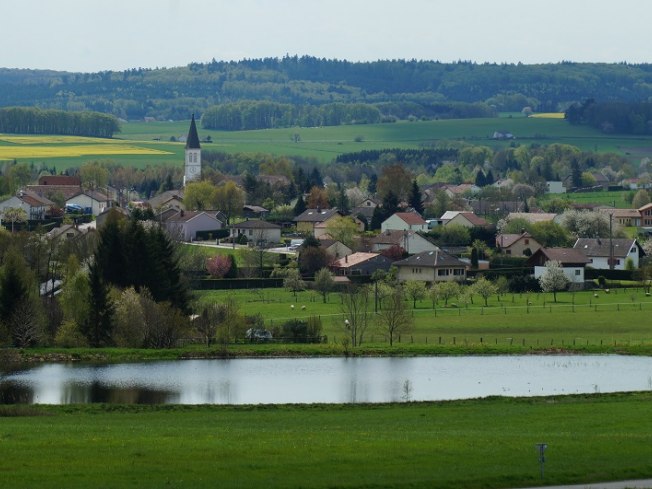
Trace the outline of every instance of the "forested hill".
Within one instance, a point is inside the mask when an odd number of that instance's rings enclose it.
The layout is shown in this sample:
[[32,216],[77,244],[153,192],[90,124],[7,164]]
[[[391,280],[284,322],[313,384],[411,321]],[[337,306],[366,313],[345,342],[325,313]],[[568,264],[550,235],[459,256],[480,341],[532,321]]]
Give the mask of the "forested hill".
[[200,114],[209,107],[226,103],[262,100],[295,105],[321,105],[337,103],[359,103],[372,104],[386,111],[393,110],[386,103],[403,104],[398,109],[412,111],[418,116],[420,110],[438,104],[454,102],[482,103],[498,111],[516,111],[528,106],[540,111],[565,110],[569,104],[590,98],[600,101],[647,101],[652,98],[652,65],[571,63],[529,65],[517,64],[478,64],[469,62],[443,63],[432,61],[396,60],[358,62],[287,56],[282,58],[271,58],[228,62],[192,63],[184,67],[156,69],[134,69],[120,72],[76,73],[32,70],[0,69],[0,106],[25,106],[69,110],[93,110],[132,120],[147,117],[178,120],[187,119],[191,111]]

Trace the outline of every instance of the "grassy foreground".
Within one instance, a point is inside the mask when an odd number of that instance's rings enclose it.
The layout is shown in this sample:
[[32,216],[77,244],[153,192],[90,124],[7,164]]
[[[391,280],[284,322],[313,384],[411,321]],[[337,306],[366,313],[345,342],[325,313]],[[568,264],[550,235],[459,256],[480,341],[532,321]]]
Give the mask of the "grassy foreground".
[[[499,398],[455,402],[366,405],[251,406],[238,408],[222,406],[113,406],[101,405],[46,407],[0,407],[0,441],[3,445],[0,472],[4,487],[96,487],[100,488],[125,487],[208,487],[399,488],[498,488],[652,477],[652,393],[639,393],[623,395],[575,396],[560,398],[511,399]],[[547,443],[545,478],[541,482],[536,443]]]

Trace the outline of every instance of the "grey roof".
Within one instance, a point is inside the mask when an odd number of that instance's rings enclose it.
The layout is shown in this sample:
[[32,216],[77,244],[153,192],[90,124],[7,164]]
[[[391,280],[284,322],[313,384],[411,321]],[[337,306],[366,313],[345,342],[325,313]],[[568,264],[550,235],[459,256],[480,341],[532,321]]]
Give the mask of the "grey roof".
[[301,214],[293,219],[294,222],[313,222],[317,223],[325,221],[333,216],[338,213],[337,208],[332,208],[330,209],[307,209]]
[[191,122],[188,135],[186,141],[185,149],[199,149],[201,148],[196,126],[194,114],[192,114]]
[[[613,245],[613,256],[623,258],[627,257],[631,248],[638,245],[635,239],[615,239],[611,240],[608,238],[579,238],[575,243],[573,248],[581,250],[587,257],[607,257],[611,256],[610,250],[611,242]],[[639,253],[643,250],[639,249]]]
[[172,200],[175,199],[181,202],[183,201],[183,191],[179,190],[169,190],[155,196],[151,198],[148,202],[150,206],[154,209],[158,208]]
[[269,210],[261,206],[255,205],[251,205],[247,204],[243,206],[243,210],[252,212],[256,213],[260,213],[269,212]]
[[558,261],[563,265],[584,265],[590,263],[590,261],[581,249],[554,247],[552,248],[541,248],[530,257],[527,262],[530,265],[538,261],[537,257],[543,255],[547,261],[552,260]]
[[436,268],[443,267],[466,267],[466,264],[460,260],[448,254],[441,251],[425,251],[399,261],[394,262],[394,266],[419,266]]

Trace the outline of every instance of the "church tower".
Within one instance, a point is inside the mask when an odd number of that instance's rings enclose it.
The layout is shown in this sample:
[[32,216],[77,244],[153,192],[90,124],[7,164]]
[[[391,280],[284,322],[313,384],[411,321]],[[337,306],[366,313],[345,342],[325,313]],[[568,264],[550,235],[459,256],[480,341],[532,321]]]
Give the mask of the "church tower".
[[189,182],[201,180],[201,148],[195,121],[194,115],[193,113],[188,135],[186,140],[185,151],[185,158],[184,177],[183,182],[184,186]]

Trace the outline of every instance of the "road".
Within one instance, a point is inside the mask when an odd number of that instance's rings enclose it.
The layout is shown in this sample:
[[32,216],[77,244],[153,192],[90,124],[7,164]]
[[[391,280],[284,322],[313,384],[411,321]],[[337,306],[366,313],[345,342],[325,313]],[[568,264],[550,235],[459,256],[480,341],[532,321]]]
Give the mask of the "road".
[[636,480],[622,481],[598,483],[571,485],[547,486],[524,488],[520,489],[652,489],[652,479],[647,479],[643,480]]

